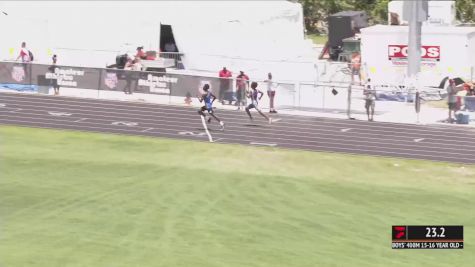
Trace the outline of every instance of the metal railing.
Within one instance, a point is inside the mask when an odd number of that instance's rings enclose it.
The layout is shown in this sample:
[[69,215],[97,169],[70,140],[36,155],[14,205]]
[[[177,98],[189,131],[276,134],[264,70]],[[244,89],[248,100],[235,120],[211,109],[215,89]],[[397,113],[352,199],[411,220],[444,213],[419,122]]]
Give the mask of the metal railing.
[[182,60],[185,55],[184,53],[176,52],[159,52],[159,54],[158,54],[160,58],[171,59],[173,59],[175,63],[175,67],[179,69],[184,69],[183,63]]

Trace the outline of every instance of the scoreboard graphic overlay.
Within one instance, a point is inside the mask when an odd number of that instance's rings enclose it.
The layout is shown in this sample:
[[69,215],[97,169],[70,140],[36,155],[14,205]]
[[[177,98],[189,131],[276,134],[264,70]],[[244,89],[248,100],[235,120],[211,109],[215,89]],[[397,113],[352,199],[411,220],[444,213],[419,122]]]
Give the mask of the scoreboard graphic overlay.
[[464,245],[463,234],[463,226],[453,226],[455,225],[447,226],[409,226],[392,226],[392,249],[463,249]]

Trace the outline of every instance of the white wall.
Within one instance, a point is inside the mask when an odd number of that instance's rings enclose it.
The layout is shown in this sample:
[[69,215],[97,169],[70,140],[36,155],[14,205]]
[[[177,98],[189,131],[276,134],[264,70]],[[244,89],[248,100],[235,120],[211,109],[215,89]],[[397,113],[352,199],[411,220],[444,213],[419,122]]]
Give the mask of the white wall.
[[[469,44],[474,45],[473,38],[469,41],[467,34],[450,34],[450,30],[445,30],[445,33],[426,33],[423,26],[421,45],[440,46],[441,51],[440,62],[423,62],[421,68],[421,73],[419,79],[422,85],[429,86],[437,86],[442,78],[446,76],[467,78],[470,77],[470,67],[473,66],[473,59],[475,51]],[[361,46],[362,62],[368,74],[375,83],[404,84],[406,72],[406,65],[400,66],[394,65],[388,58],[388,45],[407,45],[408,41],[408,37],[407,26],[382,26],[392,28],[386,32],[370,28],[362,29],[361,40]],[[401,29],[398,33],[393,29]]]
[[[314,72],[306,67],[298,68],[291,75],[287,66],[277,66],[279,61],[314,61],[317,57],[310,44],[304,40],[302,5],[283,1],[68,1],[5,1],[2,8],[8,12],[10,17],[21,18],[35,18],[48,21],[49,40],[43,40],[43,44],[58,54],[60,64],[102,67],[107,63],[113,63],[118,50],[122,49],[124,43],[132,44],[131,47],[142,45],[147,49],[157,50],[159,45],[159,22],[172,25],[178,49],[186,54],[185,61],[186,67],[198,70],[218,71],[224,65],[235,65],[234,72],[254,68],[266,73],[273,70],[264,66],[264,61],[275,62],[270,66],[279,69],[287,68],[286,78],[295,78]],[[36,26],[9,38],[15,44],[30,39],[33,31],[44,32]],[[249,59],[253,59],[253,64],[248,64]],[[36,47],[32,44],[30,48],[34,51]],[[304,79],[313,80],[313,76]]]
[[0,15],[0,28],[2,35],[0,43],[0,60],[12,60],[16,59],[20,52],[21,44],[24,40],[27,44],[27,48],[31,50],[34,55],[35,61],[44,61],[51,57],[48,48],[49,39],[48,28],[47,20],[37,19],[20,19],[9,16]]
[[475,82],[475,34],[472,34],[469,38],[467,48],[467,52],[469,55],[469,62],[471,63],[469,67],[470,67],[471,77],[471,81]]
[[[456,21],[456,16],[455,1],[450,1],[439,0],[435,1],[429,1],[429,21],[442,21],[443,24],[450,25],[454,25]],[[399,14],[399,19],[400,17],[401,23],[407,24],[407,21],[403,21],[403,1],[399,0],[394,0],[388,3],[388,11]],[[390,19],[388,16],[388,24],[390,24]]]

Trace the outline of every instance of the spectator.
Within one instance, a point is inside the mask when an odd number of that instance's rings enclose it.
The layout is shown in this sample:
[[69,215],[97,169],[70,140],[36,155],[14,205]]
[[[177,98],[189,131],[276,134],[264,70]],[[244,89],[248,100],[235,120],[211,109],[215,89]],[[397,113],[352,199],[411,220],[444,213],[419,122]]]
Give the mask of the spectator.
[[[59,91],[60,87],[57,79],[51,79],[51,84],[54,90],[54,96],[59,95]],[[50,66],[50,70],[53,74],[55,72],[57,61],[57,56],[55,53],[52,58],[52,65]]]
[[270,73],[268,73],[268,79],[264,81],[267,83],[267,93],[269,97],[270,109],[269,113],[277,113],[277,112],[274,107],[275,89],[275,85],[272,80],[272,74]]
[[131,69],[135,71],[141,71],[142,69],[141,59],[137,57],[132,61],[132,64]]
[[467,96],[475,96],[475,84],[473,83],[469,83],[467,84],[468,86]]
[[124,74],[126,82],[126,84],[123,90],[125,94],[132,94],[132,90],[131,88],[133,76],[133,72],[132,71],[134,67],[135,60],[133,60],[130,58],[128,58],[126,63],[124,67]]
[[137,52],[135,56],[137,58],[144,59],[148,58],[147,57],[144,51],[143,50],[143,46],[139,47],[136,48]]
[[156,60],[157,54],[157,52],[155,51],[147,51],[146,54],[146,60]]
[[32,61],[32,54],[26,47],[26,42],[22,42],[20,52],[17,58],[15,59],[17,60],[21,58],[21,59],[23,63],[27,63]]
[[224,68],[219,72],[220,82],[219,100],[223,105],[224,103],[224,97],[227,91],[228,92],[229,91],[231,83],[231,79],[232,75],[231,71],[227,70],[226,67],[222,67]]
[[376,98],[376,91],[375,91],[373,86],[371,83],[371,79],[368,79],[364,89],[363,93],[365,97],[365,107],[368,119],[368,121],[373,121],[374,119],[375,102]]
[[190,92],[187,92],[186,96],[184,100],[186,105],[191,106],[192,101],[191,96],[192,96]]
[[237,90],[236,92],[237,96],[237,100],[236,105],[238,106],[238,110],[240,110],[241,106],[241,104],[246,105],[246,96],[247,86],[249,81],[249,77],[242,71],[240,71],[240,73],[237,77],[236,84]]
[[448,120],[447,118],[448,123],[450,123],[454,122],[452,115],[453,114],[455,115],[456,110],[457,112],[457,93],[461,90],[456,88],[455,82],[453,79],[449,79],[449,84],[447,88],[448,100]]
[[350,62],[351,77],[352,85],[355,81],[355,75],[358,79],[358,82],[361,86],[361,74],[360,70],[361,64],[361,58],[360,54],[355,52],[355,53],[352,54],[351,64]]

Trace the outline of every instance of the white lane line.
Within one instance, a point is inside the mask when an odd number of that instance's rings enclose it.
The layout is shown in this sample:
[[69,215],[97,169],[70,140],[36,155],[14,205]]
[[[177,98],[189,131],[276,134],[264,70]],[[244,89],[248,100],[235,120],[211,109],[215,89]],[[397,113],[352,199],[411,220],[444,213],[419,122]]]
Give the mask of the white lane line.
[[251,145],[255,145],[266,146],[274,147],[278,145],[274,143],[268,143],[254,142],[250,142]]
[[119,121],[115,121],[117,122],[112,122],[111,125],[123,126],[134,127],[132,126],[136,126],[139,124],[135,122],[129,122]]
[[6,104],[0,103],[0,107],[6,107]]
[[420,142],[426,139],[424,138],[418,138],[420,139],[415,139],[412,141],[416,142]]
[[145,132],[155,129],[153,128],[148,128],[143,130],[140,132]]
[[[117,106],[122,109],[130,111],[131,108],[137,109],[138,112],[157,111],[166,110],[164,111],[176,112],[180,106],[169,106],[173,108],[168,108],[164,105],[144,103],[129,103],[133,105],[128,106],[124,103],[119,102],[117,103],[111,103],[112,101],[97,102],[91,103],[85,103],[85,101],[74,101],[71,99],[67,99],[63,102],[69,102],[65,104],[61,103],[53,103],[51,104],[71,107],[71,103],[74,103],[76,107],[82,107],[106,110],[117,110]],[[437,128],[433,129],[424,129],[412,124],[396,123],[385,122],[384,125],[363,125],[359,123],[357,124],[349,120],[342,120],[340,121],[322,121],[320,125],[316,126],[325,126],[334,125],[334,127],[338,127],[338,125],[342,125],[346,126],[353,125],[364,126],[366,131],[382,132],[391,133],[391,129],[401,130],[405,126],[412,126],[409,130],[413,133],[419,132],[446,133],[448,129],[441,129]],[[46,100],[52,102],[56,101],[54,99],[46,98],[41,98],[35,99],[36,101],[25,101],[24,99],[32,99],[21,96],[19,97],[9,97],[14,101],[28,103],[41,104],[37,100]],[[318,123],[310,120],[318,116],[310,116],[305,119],[301,119],[297,116],[294,117],[291,122],[301,122],[305,124],[314,123]],[[239,118],[243,117],[237,114],[226,114],[227,117]],[[195,113],[187,109],[181,110],[182,114],[193,114]],[[471,133],[461,131],[460,134],[470,135]],[[146,107],[140,107],[139,104],[142,104]],[[102,105],[96,108],[94,105]],[[393,127],[393,125],[397,125],[401,127]],[[86,99],[94,101],[97,99]],[[89,104],[86,106],[78,104]],[[103,107],[105,106],[111,106],[111,108]],[[17,98],[23,98],[20,100]],[[42,103],[46,105],[48,103]]]
[[16,113],[18,111],[24,110],[21,108],[18,108],[14,109],[8,112],[11,113]]
[[48,112],[48,114],[53,116],[62,117],[70,116],[72,115],[71,113],[63,112],[50,112],[52,111]]
[[79,122],[87,120],[87,118],[82,118],[80,119],[73,122]]
[[351,130],[353,128],[344,128],[346,129],[342,129],[339,131],[343,132],[347,132]]
[[[335,137],[335,132],[333,135],[329,134],[320,134],[316,135],[314,132],[294,131],[290,131],[289,130],[290,134],[285,134],[285,130],[284,133],[273,133],[273,138],[283,140],[289,140],[285,138],[295,138],[299,139],[303,137],[309,139],[310,142],[315,142],[323,140],[327,140],[331,142],[336,141],[341,142],[341,138]],[[387,139],[377,138],[371,138],[364,140],[354,140],[354,143],[345,145],[350,146],[363,146],[363,144],[369,147],[374,147],[381,148],[381,145],[377,146],[375,144],[376,141],[381,140],[387,141]],[[446,147],[441,147],[441,143],[434,143],[432,147],[430,144],[432,143],[427,143],[426,148],[438,149],[447,151],[448,150],[460,151],[457,147],[452,146]],[[404,150],[419,151],[413,149],[413,144],[412,146],[409,142],[398,144],[397,149]],[[256,131],[249,131],[247,127],[234,127],[240,129],[236,131],[242,133],[256,134]],[[167,124],[177,122],[173,120],[168,121],[159,121],[167,126]],[[224,133],[224,135],[231,136],[240,136],[236,134]],[[467,143],[459,142],[463,145],[467,145]],[[205,135],[205,133],[195,134],[198,135]],[[154,121],[154,125],[156,125],[157,121]],[[100,125],[103,123],[94,123]],[[180,125],[176,125],[177,127],[181,127]],[[298,133],[301,135],[295,134],[291,133]],[[32,115],[38,115],[33,113],[32,113]],[[390,149],[392,147],[385,147]],[[46,120],[44,119],[38,119],[39,120]],[[97,117],[101,117],[99,114]],[[382,143],[381,141],[378,142]]]
[[[339,151],[328,151],[326,152],[339,153],[352,153],[359,155],[358,153],[362,153],[368,155],[374,155],[374,153],[381,153],[390,157],[397,157],[398,154],[400,157],[414,159],[416,156],[433,158],[435,153],[424,154],[425,151],[411,149],[415,152],[409,152],[403,153],[394,151],[382,150],[368,150],[356,148],[350,148],[347,146],[329,146],[321,145],[321,143],[313,142],[317,145],[311,145],[296,143],[297,144],[287,143],[280,143],[284,146],[289,146],[294,149],[306,149],[312,151],[329,149],[333,150],[337,149]],[[79,131],[88,131],[84,129],[98,129],[97,131],[102,133],[106,130],[112,130],[111,134],[114,134],[114,131],[119,131],[128,132],[136,134],[140,134],[140,131],[129,129],[108,128],[103,126],[103,124],[98,124],[103,127],[89,126],[84,125]],[[445,162],[449,159],[460,160],[460,156],[467,157],[467,154],[453,153],[444,153],[447,154],[451,154],[460,155],[455,157],[448,156],[440,157],[439,161]],[[31,121],[18,120],[7,118],[3,119],[0,119],[0,121],[10,121],[13,123],[38,123],[38,119]],[[75,127],[78,125],[70,125],[47,122],[43,122],[41,128],[48,128],[43,125],[47,125]],[[153,133],[171,136],[176,136],[176,134],[161,132],[155,132]],[[252,140],[247,140],[241,135],[237,135],[240,139],[240,141],[253,142]],[[356,147],[362,147],[367,148],[368,146],[363,145],[361,146],[357,145]],[[397,149],[400,150],[412,150],[410,149]],[[285,141],[296,141],[294,140],[284,140]],[[38,127],[29,125],[29,127]],[[68,121],[64,122],[68,124]]]
[[207,134],[203,132],[197,133],[196,133],[189,131],[182,131],[177,133],[180,135],[184,135],[197,136],[204,136]]
[[[317,127],[320,132],[327,132],[331,133],[330,136],[334,136],[334,130],[328,129],[323,129],[330,127],[338,127],[335,125],[343,125],[348,126],[348,123],[334,122],[328,122],[326,121],[319,124],[310,122],[310,126],[315,126],[313,127],[302,127],[302,125],[293,125],[288,123],[278,124],[278,127],[275,127],[274,130],[279,130],[278,128],[282,127],[291,126],[294,128],[299,129],[298,133],[302,133],[302,129],[303,130],[307,129],[313,132]],[[385,128],[402,129],[400,128],[390,127],[386,127],[379,125],[381,126],[374,126],[378,129],[371,129],[371,125],[365,129],[365,135],[371,135],[376,136],[377,139],[382,140],[389,140],[394,141],[393,137],[394,138],[401,138],[401,135],[395,135],[394,131],[380,130]],[[440,139],[440,135],[434,133],[439,131],[420,129],[411,129],[410,134],[416,134],[422,132],[430,132],[433,134],[424,134],[435,139]],[[467,132],[459,132],[458,135],[459,136],[458,140],[454,140],[454,142],[463,143],[463,140],[471,141],[473,138],[472,134]],[[149,112],[148,114],[140,115],[143,119],[145,117],[164,118],[168,116],[152,115]],[[125,119],[124,114],[119,113],[115,112],[103,112],[101,113],[119,114]],[[92,107],[91,106],[77,105],[80,107],[86,107],[86,111]],[[25,101],[28,102],[43,105],[46,103],[41,103],[29,101]],[[104,108],[98,107],[95,109],[100,109],[113,110],[109,108]],[[186,115],[187,110],[185,110],[179,114]],[[180,118],[183,120],[192,120],[192,118],[186,118]],[[308,125],[310,121],[306,120],[304,125]],[[143,109],[138,111],[138,113],[147,111]],[[52,103],[58,105],[65,105],[60,103]],[[296,132],[294,131],[287,131],[285,132]],[[386,137],[386,139],[380,137],[382,136]],[[243,116],[239,116],[240,119]],[[445,132],[446,134],[445,130],[440,130]],[[405,125],[403,124],[397,124],[400,125]],[[403,141],[408,141],[406,140],[400,140]],[[67,106],[70,108],[72,106]],[[164,108],[163,110],[168,110]],[[243,121],[241,120],[237,119],[239,121]],[[137,109],[140,109],[138,106]],[[18,101],[21,102],[22,100]],[[335,126],[331,125],[334,124]]]
[[276,119],[272,119],[272,123],[278,122],[282,120],[282,118],[278,118]]
[[[394,142],[395,138],[400,141],[401,135],[381,134],[369,133],[366,131],[363,133],[359,133],[357,137],[362,138],[369,137],[373,140],[382,142],[387,141]],[[309,137],[313,136],[316,133],[313,131],[303,131],[307,129],[311,130],[315,130],[315,128],[311,128],[299,126],[295,129],[299,130],[293,130],[294,128],[285,129],[281,129],[274,127],[273,129],[276,133],[276,135],[287,135],[295,133],[301,134],[305,134]],[[327,136],[334,137],[336,133],[334,130],[330,130],[324,129],[327,125],[322,125],[318,129],[320,137]],[[101,112],[104,113],[117,114],[117,116],[103,115],[92,115],[90,116],[98,117],[116,119],[119,117],[126,119],[130,119],[123,114],[115,112]],[[460,137],[459,140],[453,140],[452,144],[453,143],[457,143],[466,144],[465,139],[471,141],[473,137],[468,138]],[[146,119],[147,115],[140,115],[140,121],[147,122],[155,123],[158,121],[150,119]],[[152,116],[155,118],[163,118],[168,119],[168,116],[161,116],[157,114]],[[432,141],[440,139],[440,135],[428,135],[434,137]],[[190,121],[195,119],[185,117],[181,120],[186,121]],[[237,125],[230,125],[231,129],[238,128],[242,128]],[[29,114],[36,115],[36,113],[24,113]],[[404,142],[409,140],[401,140]],[[435,145],[439,146],[439,142]],[[136,118],[130,118],[135,120]],[[384,132],[383,130],[378,132]],[[376,137],[370,137],[375,135]],[[385,138],[381,138],[382,135]],[[86,114],[80,114],[83,115],[88,115]]]
[[[469,164],[474,164],[471,162],[451,161],[446,159],[461,159],[458,157],[449,158],[443,159],[425,158],[421,158],[413,157],[417,154],[404,154],[394,153],[388,152],[383,155],[379,154],[367,154],[371,151],[368,151],[362,155],[382,157],[389,159],[417,160],[426,160],[436,162],[448,163]],[[138,132],[131,130],[122,129],[121,131],[127,131],[133,133],[113,132],[105,132],[100,130],[96,130],[92,129],[88,130],[69,128],[48,127],[43,125],[39,126],[31,126],[15,124],[21,127],[30,127],[42,129],[51,129],[61,131],[71,131],[85,133],[89,133],[110,134],[124,136],[136,136],[151,137],[147,135],[143,135]],[[336,154],[340,154],[356,156],[360,156],[363,154],[360,152],[340,151],[326,150],[323,148],[314,147],[310,148],[304,148],[300,147],[284,147],[284,149],[298,150],[314,152],[322,152]],[[161,138],[167,138],[176,139],[173,134],[162,133],[162,136],[155,136]],[[226,144],[238,144],[240,143],[234,142],[223,142]],[[224,140],[226,138],[217,138],[220,140]],[[423,157],[425,155],[417,155]],[[2,124],[0,121],[0,125]]]

